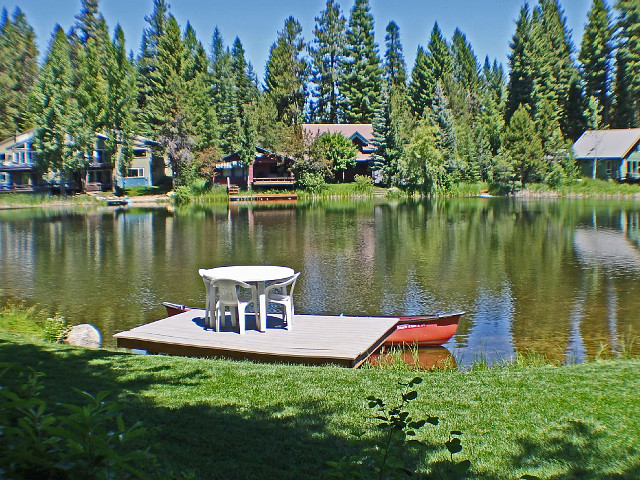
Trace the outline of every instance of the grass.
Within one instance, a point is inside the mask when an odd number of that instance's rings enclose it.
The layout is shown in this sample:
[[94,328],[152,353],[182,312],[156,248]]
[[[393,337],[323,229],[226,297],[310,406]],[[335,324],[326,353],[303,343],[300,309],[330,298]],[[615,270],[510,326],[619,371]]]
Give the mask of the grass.
[[38,206],[61,205],[80,205],[96,203],[101,203],[95,198],[88,195],[73,195],[64,197],[57,195],[34,193],[4,193],[0,195],[0,206]]
[[640,194],[640,185],[635,184],[621,183],[596,179],[583,178],[578,181],[568,182],[554,189],[545,184],[528,184],[526,191],[535,194],[544,194],[553,193],[562,196],[630,196]]
[[[152,429],[152,449],[172,471],[191,473],[195,478],[260,479],[322,478],[327,474],[326,461],[340,459],[355,446],[369,448],[376,439],[375,421],[367,417],[366,396],[397,398],[397,382],[409,380],[415,372],[371,368],[355,371],[333,367],[313,367],[257,364],[220,360],[136,355],[121,351],[87,350],[58,345],[30,342],[0,333],[0,361],[16,361],[36,368],[45,374],[44,396],[55,402],[79,402],[79,395],[72,387],[93,393],[109,389],[130,422],[139,420]],[[551,479],[628,479],[640,477],[640,403],[636,400],[640,384],[640,359],[601,361],[563,367],[528,365],[475,370],[425,372],[412,415],[417,418],[432,415],[440,416],[441,425],[424,427],[421,434],[428,447],[417,461],[424,474],[435,474],[448,457],[442,445],[451,429],[464,431],[463,450],[457,457],[472,460],[471,479],[514,479],[525,473]]]

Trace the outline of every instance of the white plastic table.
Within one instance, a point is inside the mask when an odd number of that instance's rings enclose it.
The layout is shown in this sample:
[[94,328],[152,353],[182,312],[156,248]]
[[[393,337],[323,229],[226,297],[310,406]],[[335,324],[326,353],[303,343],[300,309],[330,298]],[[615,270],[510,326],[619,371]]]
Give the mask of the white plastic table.
[[203,271],[202,274],[211,280],[228,279],[250,283],[256,283],[258,292],[259,304],[258,310],[259,316],[257,327],[259,331],[266,332],[267,314],[267,305],[265,291],[265,283],[269,281],[274,281],[286,279],[294,275],[295,271],[292,268],[280,266],[258,265],[242,265],[240,266],[227,266],[208,269]]

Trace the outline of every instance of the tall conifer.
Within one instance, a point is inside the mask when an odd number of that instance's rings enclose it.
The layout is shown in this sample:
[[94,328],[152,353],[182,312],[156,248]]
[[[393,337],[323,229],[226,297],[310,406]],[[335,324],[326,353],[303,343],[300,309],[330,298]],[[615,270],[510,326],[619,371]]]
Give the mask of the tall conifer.
[[296,125],[301,123],[304,108],[306,93],[307,64],[303,56],[305,45],[302,36],[302,28],[299,22],[292,17],[288,17],[285,21],[283,30],[279,31],[276,41],[271,47],[266,66],[265,81],[265,93],[271,97],[278,112],[278,119],[288,125]]
[[636,127],[640,125],[640,3],[636,0],[617,0],[616,8],[619,13],[618,24],[619,31],[616,60],[615,101],[616,111],[615,123],[619,127]]
[[333,0],[327,0],[326,7],[315,20],[314,38],[310,46],[311,66],[311,77],[314,87],[313,94],[314,98],[311,108],[313,121],[329,123],[338,123],[341,116],[339,108],[340,104],[340,94],[339,81],[342,75],[342,66],[346,36],[346,20],[341,11],[338,3]]
[[521,8],[519,16],[516,22],[516,29],[510,44],[510,52],[508,56],[509,64],[509,80],[507,88],[507,95],[505,111],[505,121],[508,123],[511,117],[520,105],[531,105],[532,101],[533,87],[533,67],[531,37],[531,16],[528,4],[526,2]]
[[378,49],[374,36],[374,20],[371,14],[368,0],[356,0],[350,14],[346,38],[344,77],[341,84],[344,96],[343,105],[346,120],[350,123],[371,123],[381,101],[381,86],[382,74]]
[[407,80],[407,69],[404,57],[402,44],[400,38],[400,31],[398,25],[392,21],[387,26],[385,40],[386,44],[384,70],[384,75],[388,85],[392,85],[405,87]]
[[585,98],[596,97],[602,109],[603,121],[607,122],[610,105],[610,92],[612,72],[612,60],[613,44],[612,39],[613,31],[611,21],[611,15],[608,5],[602,0],[594,0],[588,15],[588,22],[584,31],[579,58],[584,89]]

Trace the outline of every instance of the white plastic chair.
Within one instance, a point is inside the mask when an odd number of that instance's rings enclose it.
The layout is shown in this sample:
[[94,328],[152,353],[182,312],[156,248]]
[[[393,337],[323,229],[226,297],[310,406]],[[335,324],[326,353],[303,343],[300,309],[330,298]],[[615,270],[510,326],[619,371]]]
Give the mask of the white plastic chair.
[[286,322],[287,330],[292,330],[292,326],[294,314],[293,293],[297,279],[301,273],[299,272],[283,281],[274,283],[268,286],[265,290],[266,302],[274,303],[284,307],[284,319]]
[[[217,294],[216,287],[213,283],[213,280],[206,275],[206,269],[199,269],[199,273],[201,276],[205,285],[206,293],[205,319],[205,327],[212,327],[212,316],[214,312],[217,299]],[[219,326],[216,321],[216,328],[214,328],[215,332],[219,330]]]
[[[253,302],[256,317],[257,315],[257,290],[255,286],[240,281],[228,279],[217,279],[212,282],[212,288],[216,288],[218,298],[215,304],[215,330],[219,332],[220,323],[225,317],[227,308],[229,309],[233,326],[238,325],[240,334],[244,334],[246,324],[245,320],[246,314],[246,307]],[[250,291],[250,299],[244,295],[239,295],[238,290]]]

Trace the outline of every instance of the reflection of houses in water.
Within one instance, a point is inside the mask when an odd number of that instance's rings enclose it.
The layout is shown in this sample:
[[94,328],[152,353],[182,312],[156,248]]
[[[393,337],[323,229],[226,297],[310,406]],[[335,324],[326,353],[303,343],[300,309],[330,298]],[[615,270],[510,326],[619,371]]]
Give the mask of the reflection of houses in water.
[[[13,294],[17,296],[30,295],[34,287],[34,279],[32,273],[36,256],[36,237],[32,221],[27,221],[24,229],[18,222],[0,222],[0,277],[0,295]],[[4,288],[10,289],[5,292]]]
[[640,272],[640,253],[636,247],[634,247],[623,233],[619,231],[608,229],[597,229],[577,228],[574,232],[574,246],[577,257],[584,265],[591,266],[604,267],[610,269],[617,270],[619,269],[636,272]]

